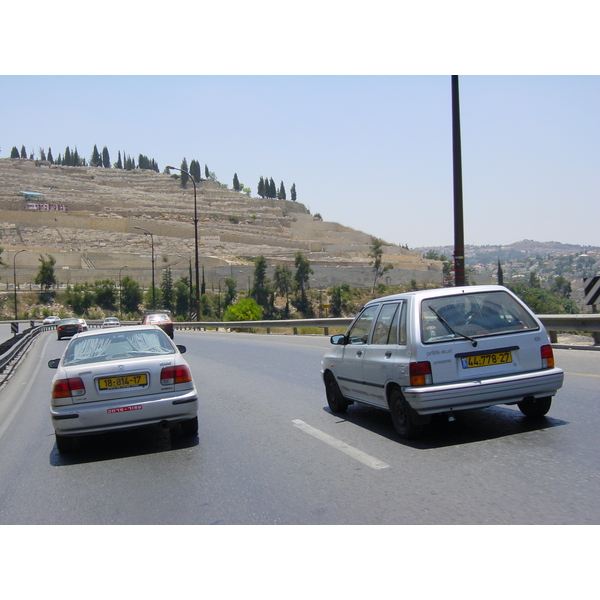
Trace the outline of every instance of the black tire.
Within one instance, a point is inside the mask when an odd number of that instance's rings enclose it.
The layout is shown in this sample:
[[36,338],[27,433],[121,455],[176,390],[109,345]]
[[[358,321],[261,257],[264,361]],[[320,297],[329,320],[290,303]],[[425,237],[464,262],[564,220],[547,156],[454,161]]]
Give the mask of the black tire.
[[198,416],[193,418],[185,421],[181,423],[181,428],[183,435],[197,435],[199,428]]
[[551,407],[552,397],[535,398],[529,397],[518,403],[518,407],[523,414],[528,417],[541,417],[546,415]]
[[62,436],[55,433],[55,440],[58,451],[63,454],[73,452],[75,448],[76,442],[76,437],[72,436]]
[[409,405],[398,388],[394,388],[390,391],[389,398],[389,408],[394,426],[397,432],[402,439],[414,439],[420,436],[423,430],[423,425],[415,423],[416,416],[413,410]]
[[343,396],[335,378],[333,374],[328,371],[324,377],[324,381],[327,400],[330,410],[335,413],[342,413],[346,412],[350,402]]

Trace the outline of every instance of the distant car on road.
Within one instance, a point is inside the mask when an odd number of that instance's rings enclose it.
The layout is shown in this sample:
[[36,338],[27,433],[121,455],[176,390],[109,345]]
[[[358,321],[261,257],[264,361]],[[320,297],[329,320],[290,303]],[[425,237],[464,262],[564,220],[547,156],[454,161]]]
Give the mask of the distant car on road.
[[148,313],[143,316],[142,324],[149,324],[156,325],[168,334],[171,339],[175,338],[174,337],[174,327],[173,322],[171,318],[167,313],[161,312],[154,313]]
[[164,332],[153,326],[137,325],[130,327],[90,330],[79,335],[70,342],[61,358],[50,360],[47,365],[57,371],[52,381],[50,410],[57,448],[61,452],[74,451],[77,437],[114,430],[122,430],[155,425],[179,426],[185,435],[196,435],[198,431],[198,396],[189,366],[182,355],[187,349],[183,346],[176,346]]
[[67,318],[59,321],[56,329],[57,333],[57,339],[60,340],[65,337],[71,337],[83,331],[83,327],[79,319],[75,318]]
[[48,316],[43,320],[42,324],[45,325],[52,325],[58,323],[61,319],[57,316]]
[[322,372],[329,407],[333,413],[344,413],[350,404],[357,402],[389,411],[399,436],[406,439],[417,437],[433,415],[502,404],[516,404],[526,417],[542,417],[550,409],[552,398],[563,383],[564,373],[554,365],[553,351],[543,324],[519,298],[503,286],[468,286],[419,291],[385,297],[368,302],[344,334],[331,336],[332,349],[323,357]]
[[78,318],[78,320],[82,327],[82,331],[87,331],[88,329],[88,327],[86,321],[82,318]]
[[108,317],[104,319],[102,325],[101,323],[101,328],[118,327],[121,325],[119,319],[115,317]]

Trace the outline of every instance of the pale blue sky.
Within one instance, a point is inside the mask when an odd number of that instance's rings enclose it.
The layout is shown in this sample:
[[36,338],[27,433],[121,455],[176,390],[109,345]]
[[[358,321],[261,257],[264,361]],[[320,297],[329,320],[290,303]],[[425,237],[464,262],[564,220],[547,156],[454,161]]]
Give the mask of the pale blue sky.
[[[524,238],[599,246],[600,79],[590,67],[593,26],[581,11],[575,16],[576,32],[563,12],[534,12],[536,2],[504,3],[502,12],[475,15],[485,26],[466,21],[453,31],[446,22],[454,15],[443,2],[428,5],[432,12],[407,6],[390,21],[383,2],[374,1],[361,16],[333,13],[333,2],[307,3],[304,8],[321,6],[318,24],[305,13],[293,12],[296,28],[279,26],[277,3],[260,2],[276,11],[266,13],[264,24],[241,7],[232,20],[224,8],[192,13],[138,13],[126,3],[120,4],[122,18],[110,21],[105,11],[95,13],[86,23],[98,21],[98,51],[93,43],[83,46],[89,30],[60,23],[58,33],[68,33],[66,47],[40,60],[40,43],[19,42],[29,52],[15,53],[0,76],[0,157],[8,157],[13,146],[25,145],[28,152],[50,147],[56,157],[67,145],[89,159],[94,145],[107,147],[114,162],[119,150],[156,159],[161,172],[167,164],[196,159],[231,187],[234,172],[255,196],[260,176],[272,177],[278,187],[282,180],[288,193],[295,182],[299,200],[322,217],[408,247],[453,244],[453,189],[450,73],[493,73],[489,75],[460,75],[460,88],[465,240],[466,244],[508,244]],[[183,35],[181,25],[193,15],[215,25],[195,35]],[[153,36],[153,27],[162,22],[173,24],[171,36]],[[426,36],[414,32],[414,24],[427,26]],[[35,23],[28,24],[31,39],[36,38]],[[115,37],[106,36],[105,26],[112,26]],[[92,75],[37,75],[43,72]],[[41,17],[37,24],[44,31],[48,26]],[[511,10],[518,10],[519,20],[511,19]],[[543,75],[509,75],[505,73],[539,73]],[[159,73],[167,75],[132,75],[128,73]]]

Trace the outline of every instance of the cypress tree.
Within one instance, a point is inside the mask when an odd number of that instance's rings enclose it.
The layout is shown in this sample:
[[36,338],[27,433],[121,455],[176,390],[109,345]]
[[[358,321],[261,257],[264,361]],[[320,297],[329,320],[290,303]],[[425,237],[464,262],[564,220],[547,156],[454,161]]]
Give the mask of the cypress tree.
[[52,153],[50,146],[48,150],[47,160],[51,163],[55,162],[54,161]]
[[180,183],[181,181],[181,187],[185,188],[188,180],[189,178],[187,173],[188,171],[188,167],[187,162],[185,156],[181,162],[180,169],[185,172],[181,172]]
[[102,153],[102,166],[105,168],[110,168],[111,164],[110,163],[110,159],[109,152],[106,146],[104,146]]
[[27,155],[26,150],[24,145],[23,144],[21,150],[20,154],[20,158],[25,159],[27,158]]
[[291,188],[291,199],[292,201],[296,201],[297,198],[296,193],[296,187],[294,182]]
[[240,190],[240,186],[238,178],[237,173],[234,173],[233,182],[233,188],[235,191],[239,191]]
[[17,158],[17,159],[20,158],[19,152],[15,145],[12,147],[10,158],[12,159]]

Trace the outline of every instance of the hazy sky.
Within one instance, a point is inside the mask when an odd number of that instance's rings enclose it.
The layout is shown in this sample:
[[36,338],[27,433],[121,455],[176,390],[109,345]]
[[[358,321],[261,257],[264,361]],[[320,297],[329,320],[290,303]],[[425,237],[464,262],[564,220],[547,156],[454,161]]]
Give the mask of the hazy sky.
[[[515,25],[505,13],[493,15],[485,29],[470,27],[470,46],[462,29],[454,38],[446,27],[446,38],[438,35],[449,13],[439,11],[430,24],[438,44],[436,53],[424,53],[427,38],[411,36],[406,19],[427,16],[404,13],[394,27],[381,11],[385,4],[375,1],[361,18],[343,15],[325,38],[325,22],[311,27],[279,30],[277,12],[264,22],[268,35],[258,36],[256,20],[239,24],[246,11],[231,21],[223,11],[211,35],[181,36],[176,26],[166,44],[162,37],[153,43],[152,28],[128,32],[121,47],[115,38],[94,52],[92,44],[82,48],[86,32],[70,27],[69,51],[53,52],[51,60],[40,60],[38,44],[21,43],[34,48],[26,60],[17,52],[0,75],[0,157],[7,158],[13,146],[35,152],[51,147],[55,157],[68,146],[89,159],[94,145],[108,148],[113,163],[119,150],[137,158],[140,153],[158,161],[159,168],[195,159],[231,187],[234,173],[256,196],[259,177],[272,177],[278,187],[283,180],[288,195],[295,182],[299,201],[324,218],[364,231],[392,243],[411,247],[453,244],[453,172],[450,73],[494,73],[492,75],[460,75],[460,92],[465,242],[469,244],[508,244],[525,238],[600,246],[598,230],[600,178],[600,76],[588,73],[586,61],[570,61],[564,47],[568,18],[556,13],[551,23],[536,14],[535,21],[542,42],[536,43],[526,22],[528,3],[504,3],[505,9],[519,9],[520,19]],[[588,42],[589,20],[578,18],[580,28],[569,48]],[[495,34],[489,23],[511,22],[513,37]],[[181,14],[160,13],[149,25],[164,19],[180,25]],[[545,57],[538,69],[523,49]],[[406,59],[407,38],[421,56]],[[348,38],[361,22],[370,34]],[[186,60],[169,58],[182,54],[179,39],[185,37]],[[121,35],[127,28],[118,19],[114,28]],[[94,14],[106,25],[105,11]],[[540,75],[505,75],[523,71]],[[145,13],[136,19],[146,24],[148,17]],[[202,13],[204,23],[215,14]],[[565,29],[557,39],[555,28]]]

